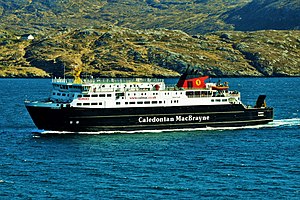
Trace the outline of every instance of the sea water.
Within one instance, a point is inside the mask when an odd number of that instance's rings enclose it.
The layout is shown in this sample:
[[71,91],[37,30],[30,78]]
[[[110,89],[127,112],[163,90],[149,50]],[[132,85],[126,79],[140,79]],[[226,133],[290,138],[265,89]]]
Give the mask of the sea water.
[[[267,94],[267,105],[274,107],[274,122],[265,125],[237,128],[218,128],[152,131],[121,132],[117,134],[83,133],[74,135],[61,132],[54,134],[33,134],[38,132],[24,106],[24,100],[45,98],[49,95],[51,88],[51,79],[0,79],[0,199],[300,199],[300,94],[298,90],[300,83],[300,78],[226,78],[233,90],[242,91],[242,101],[247,105],[254,105],[259,94]],[[175,79],[167,79],[167,83],[174,84]]]

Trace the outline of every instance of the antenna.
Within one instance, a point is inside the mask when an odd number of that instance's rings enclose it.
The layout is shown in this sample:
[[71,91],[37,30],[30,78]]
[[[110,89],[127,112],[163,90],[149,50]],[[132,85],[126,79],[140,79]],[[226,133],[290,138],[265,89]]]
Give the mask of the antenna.
[[188,65],[185,72],[187,74],[190,67],[190,65]]

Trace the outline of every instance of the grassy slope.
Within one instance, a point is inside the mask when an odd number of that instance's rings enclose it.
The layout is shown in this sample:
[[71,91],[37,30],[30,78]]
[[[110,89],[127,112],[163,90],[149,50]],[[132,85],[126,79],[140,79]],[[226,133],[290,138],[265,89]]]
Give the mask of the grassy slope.
[[[198,35],[206,32],[220,30],[230,30],[234,28],[223,21],[227,16],[236,17],[239,11],[245,11],[253,6],[259,5],[262,9],[256,9],[257,13],[267,13],[268,10],[295,9],[299,7],[296,1],[282,1],[272,0],[264,1],[256,0],[248,4],[248,0],[227,1],[223,0],[200,0],[196,1],[180,0],[147,0],[143,1],[123,0],[95,1],[89,0],[79,1],[67,0],[63,1],[59,0],[36,1],[20,0],[6,1],[0,0],[0,30],[7,30],[0,32],[0,76],[46,76],[50,74],[59,75],[63,72],[63,66],[66,66],[70,74],[74,66],[81,66],[91,74],[105,76],[174,76],[181,72],[189,65],[200,68],[202,73],[220,76],[268,76],[299,75],[299,31],[284,31],[236,32],[228,31],[224,33],[220,32]],[[17,36],[24,33],[33,33],[36,39],[32,42],[18,40]],[[197,36],[193,37],[181,31],[169,31],[164,29],[154,30],[148,28],[166,28],[172,30],[178,29]],[[112,23],[116,25],[102,25]],[[120,27],[131,27],[129,29]]]
[[1,52],[0,65],[3,71],[15,70],[15,66],[26,67],[22,69],[41,69],[49,74],[62,75],[64,66],[69,74],[72,74],[75,67],[81,67],[84,72],[96,76],[177,76],[189,66],[199,69],[201,73],[216,76],[271,76],[300,75],[299,59],[300,31],[275,31],[241,32],[232,31],[211,33],[205,35],[191,36],[181,31],[174,31],[162,29],[140,31],[114,26],[103,26],[96,29],[82,29],[67,31],[60,31],[50,37],[43,38],[32,42],[6,39],[5,41],[10,41]]
[[39,30],[43,32],[49,30],[63,27],[84,28],[95,26],[100,26],[107,23],[130,28],[135,29],[164,28],[173,29],[178,29],[192,34],[218,30],[232,29],[233,27],[224,23],[220,16],[224,13],[237,7],[243,6],[248,1],[238,0],[234,1],[220,0],[209,0],[201,1],[179,0],[158,1],[152,0],[139,1],[133,0],[117,0],[103,1],[105,0],[95,1],[90,0],[78,1],[71,0],[65,1],[38,1],[16,0],[9,2],[0,0],[0,5],[3,9],[2,16],[0,20],[3,28],[17,31],[21,28],[22,31],[26,31]]

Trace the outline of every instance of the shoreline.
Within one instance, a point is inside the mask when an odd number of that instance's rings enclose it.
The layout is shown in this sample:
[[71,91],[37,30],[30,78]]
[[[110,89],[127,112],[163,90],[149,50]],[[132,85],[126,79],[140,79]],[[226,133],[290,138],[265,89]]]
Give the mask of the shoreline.
[[[207,75],[211,78],[299,78],[300,76],[300,75],[294,76],[211,76]],[[156,76],[150,77],[142,76],[136,77],[136,76],[118,77],[98,76],[100,77],[92,77],[95,78],[111,78],[118,79],[135,78],[158,78],[165,79],[178,78],[181,76]],[[39,77],[38,76],[34,77],[23,77],[25,76],[19,77],[14,77],[10,76],[8,77],[0,77],[0,79],[51,79],[55,77]],[[71,77],[67,76],[69,77],[65,77],[67,79],[72,79],[75,77]],[[64,77],[56,77],[57,78],[62,78]],[[203,76],[205,76],[204,74]]]

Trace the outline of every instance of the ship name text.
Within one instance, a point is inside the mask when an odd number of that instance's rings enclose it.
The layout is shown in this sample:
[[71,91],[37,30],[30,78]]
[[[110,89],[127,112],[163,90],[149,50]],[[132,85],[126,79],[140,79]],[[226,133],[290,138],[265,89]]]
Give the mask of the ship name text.
[[178,116],[170,117],[165,117],[167,116],[161,117],[139,117],[138,120],[139,123],[156,123],[173,122],[196,122],[209,121],[210,119],[210,117],[208,116],[196,116],[190,115],[186,116],[176,115]]

